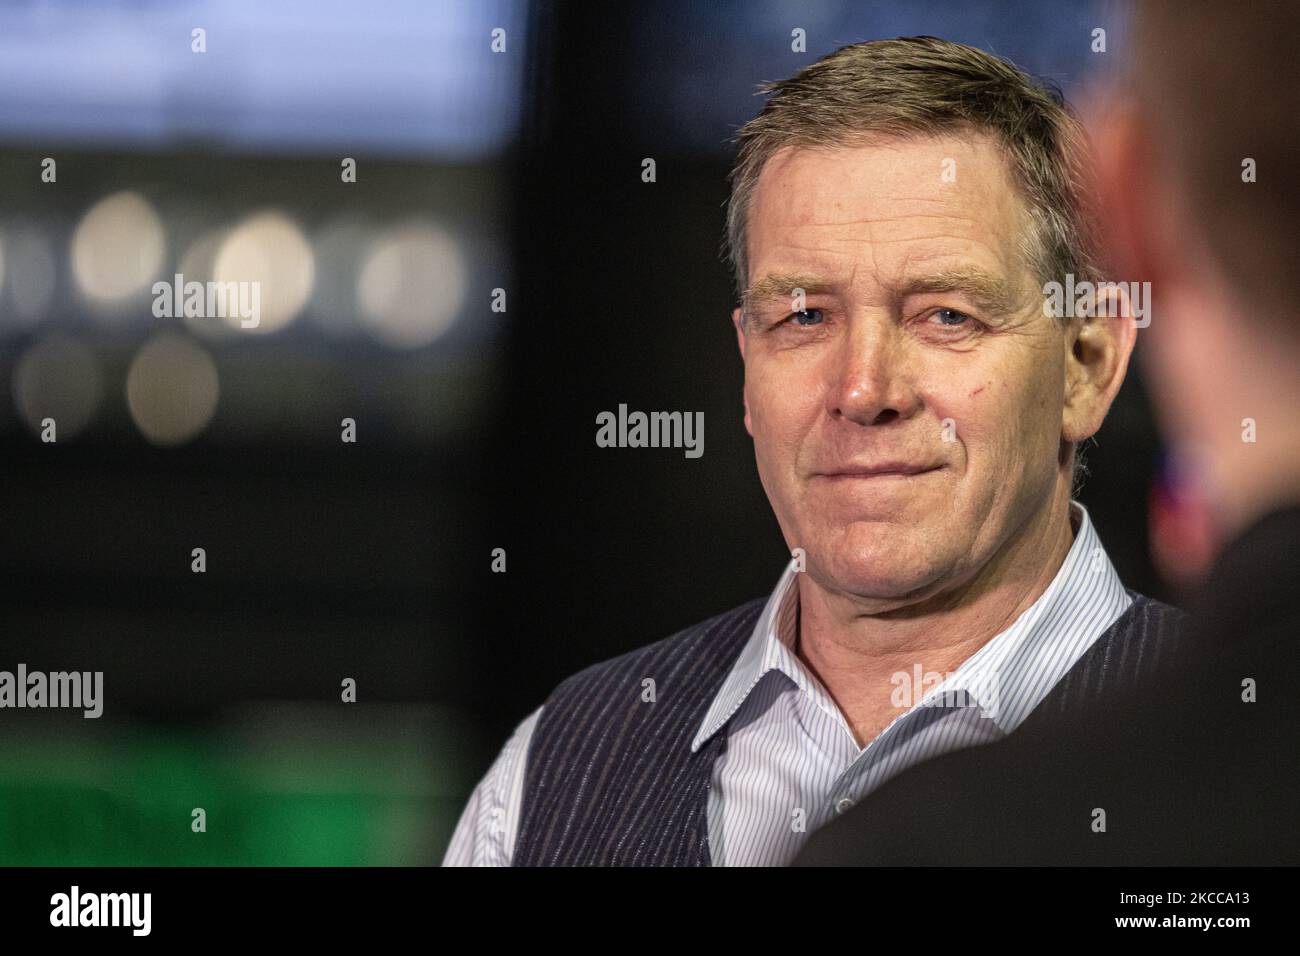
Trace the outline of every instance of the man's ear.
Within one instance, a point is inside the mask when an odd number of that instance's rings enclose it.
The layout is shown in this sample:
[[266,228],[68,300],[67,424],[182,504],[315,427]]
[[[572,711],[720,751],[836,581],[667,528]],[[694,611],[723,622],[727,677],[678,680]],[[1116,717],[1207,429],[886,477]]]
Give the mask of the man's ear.
[[[746,332],[743,313],[741,308],[737,307],[733,310],[732,319],[736,332],[738,345],[743,363],[746,353]],[[753,433],[747,398],[742,385],[742,399],[744,410],[744,416],[743,420],[747,431],[752,437]]]
[[1079,443],[1097,433],[1123,382],[1136,339],[1136,328],[1132,305],[1123,286],[1116,286],[1099,293],[1094,316],[1073,319],[1066,333],[1067,346],[1064,405],[1062,415],[1062,439],[1068,442]]

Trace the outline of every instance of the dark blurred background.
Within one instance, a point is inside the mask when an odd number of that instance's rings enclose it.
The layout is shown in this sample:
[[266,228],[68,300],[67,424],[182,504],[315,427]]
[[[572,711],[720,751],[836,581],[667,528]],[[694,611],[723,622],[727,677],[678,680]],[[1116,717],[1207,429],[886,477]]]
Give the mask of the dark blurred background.
[[[761,105],[753,90],[851,41],[926,32],[1001,53],[1072,96],[1107,75],[1123,44],[1123,6],[1067,2],[532,4],[512,1],[179,3],[0,2],[0,460],[2,464],[0,669],[104,671],[104,717],[90,721],[77,712],[0,710],[0,863],[436,864],[466,798],[511,730],[566,675],[770,591],[788,556],[757,477],[741,414],[742,369],[730,323],[731,279],[720,257],[732,135]],[[1127,586],[1173,599],[1149,561],[1146,510],[1159,444],[1136,366],[1087,460],[1092,471],[1081,496]],[[151,285],[180,273],[188,280],[261,280],[262,324],[253,331],[213,318],[155,318]],[[596,414],[619,407],[705,412],[705,453],[595,447]],[[207,833],[190,832],[192,808],[207,810]],[[1107,30],[1108,54],[1092,53],[1093,29]],[[794,28],[807,31],[807,53],[790,52]],[[357,160],[356,183],[340,181],[344,157]],[[57,420],[57,443],[41,441],[43,418]],[[492,549],[506,549],[506,573],[492,573]],[[342,419],[356,420],[356,443],[341,442]],[[356,680],[357,702],[340,701],[343,679]],[[205,28],[207,53],[192,52],[193,28]],[[57,161],[57,182],[41,182],[44,158]],[[641,181],[644,158],[656,160],[657,182]],[[207,571],[190,570],[196,547],[206,549]]]

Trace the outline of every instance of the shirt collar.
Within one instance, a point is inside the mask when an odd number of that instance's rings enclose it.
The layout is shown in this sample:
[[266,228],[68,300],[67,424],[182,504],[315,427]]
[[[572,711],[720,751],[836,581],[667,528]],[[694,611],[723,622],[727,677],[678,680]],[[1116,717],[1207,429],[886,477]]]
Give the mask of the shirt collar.
[[[1078,659],[1132,602],[1099,540],[1085,507],[1072,500],[1069,507],[1077,526],[1074,540],[1060,569],[1041,596],[1006,629],[988,641],[951,674],[926,691],[917,708],[943,700],[967,700],[981,708],[1007,734],[1020,724]],[[772,592],[752,633],[714,699],[692,744],[693,753],[731,719],[767,671],[777,670],[786,675],[800,690],[824,705],[833,706],[794,652],[798,602],[798,558],[791,558]]]

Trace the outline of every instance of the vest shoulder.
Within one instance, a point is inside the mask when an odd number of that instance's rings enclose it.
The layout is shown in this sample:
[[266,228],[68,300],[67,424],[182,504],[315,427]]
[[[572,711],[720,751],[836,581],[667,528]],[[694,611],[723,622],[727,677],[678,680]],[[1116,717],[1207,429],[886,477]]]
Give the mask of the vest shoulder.
[[1139,686],[1154,679],[1154,675],[1170,661],[1177,658],[1187,616],[1182,610],[1126,588],[1133,602],[1095,641],[1056,684],[1016,732],[1026,738],[1037,733],[1055,733],[1053,726],[1056,719],[1075,716],[1098,704],[1100,700],[1133,693]]
[[1122,621],[1131,626],[1137,626],[1144,630],[1176,634],[1184,628],[1188,621],[1188,613],[1182,609],[1143,595],[1138,592],[1126,589],[1133,602],[1117,622]]
[[1163,663],[1177,654],[1189,620],[1186,611],[1128,589],[1132,602],[1076,664],[1072,671],[1095,672],[1099,670],[1125,677],[1124,683],[1147,678]]

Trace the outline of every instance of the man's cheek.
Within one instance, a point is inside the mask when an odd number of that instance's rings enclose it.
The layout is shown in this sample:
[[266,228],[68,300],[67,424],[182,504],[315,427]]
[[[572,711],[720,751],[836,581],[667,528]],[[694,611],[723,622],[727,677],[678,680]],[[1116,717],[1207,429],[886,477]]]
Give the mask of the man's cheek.
[[748,391],[748,405],[755,441],[761,439],[776,452],[778,446],[788,444],[791,434],[797,430],[797,425],[806,411],[806,398],[795,386],[777,381],[767,381]]
[[[944,461],[951,463],[967,443],[985,430],[983,421],[988,412],[975,398],[967,396],[967,389],[963,388],[959,394],[931,395],[925,400],[933,419],[927,425],[923,443]],[[977,386],[974,391],[979,392],[981,387]]]
[[999,452],[1016,443],[1029,419],[1042,415],[1045,397],[1012,389],[999,376],[987,375],[956,383],[942,395],[931,395],[928,404],[938,419],[939,443],[942,452],[972,456],[980,449],[990,447]]
[[969,472],[1008,487],[1024,480],[1024,472],[1030,462],[1055,461],[1054,447],[1059,430],[1059,404],[1054,408],[1050,396],[1033,386],[1016,388],[993,381],[971,397],[965,413],[970,421],[962,441]]

